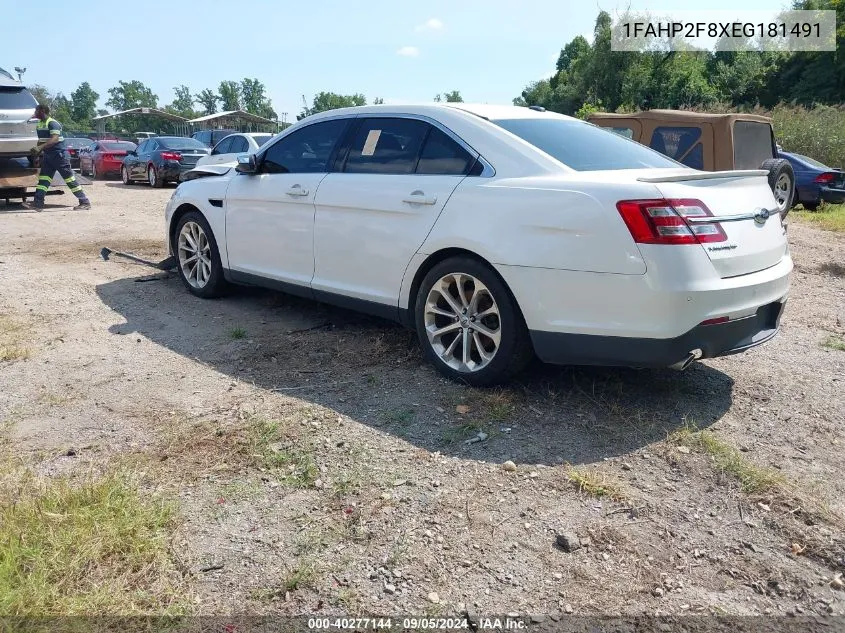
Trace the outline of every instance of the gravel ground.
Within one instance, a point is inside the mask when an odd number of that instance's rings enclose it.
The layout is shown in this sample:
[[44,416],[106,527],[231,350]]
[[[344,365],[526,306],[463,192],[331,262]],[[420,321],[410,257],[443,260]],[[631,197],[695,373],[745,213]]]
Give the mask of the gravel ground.
[[[532,367],[507,389],[473,390],[445,381],[423,361],[412,335],[392,324],[272,292],[244,290],[222,300],[204,302],[186,293],[177,277],[114,258],[102,261],[101,246],[163,259],[163,208],[172,191],[98,181],[87,188],[95,209],[74,213],[70,194],[50,198],[47,211],[37,214],[0,203],[0,348],[27,351],[0,363],[0,419],[18,454],[33,460],[46,475],[124,460],[153,472],[158,490],[179,500],[183,520],[173,541],[174,554],[191,580],[198,613],[403,613],[654,614],[841,614],[845,613],[843,515],[843,372],[845,353],[829,343],[845,333],[845,238],[793,222],[788,230],[797,268],[781,334],[770,343],[741,355],[698,363],[685,372]],[[754,489],[684,430],[693,426],[732,451],[733,464],[778,477],[778,486]]]

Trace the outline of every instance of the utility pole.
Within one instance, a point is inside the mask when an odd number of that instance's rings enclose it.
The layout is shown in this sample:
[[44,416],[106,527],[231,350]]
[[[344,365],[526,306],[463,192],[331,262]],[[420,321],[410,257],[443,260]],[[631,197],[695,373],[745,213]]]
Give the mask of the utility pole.
[[18,80],[22,83],[22,77],[24,73],[28,70],[24,67],[15,67],[14,69],[18,76]]

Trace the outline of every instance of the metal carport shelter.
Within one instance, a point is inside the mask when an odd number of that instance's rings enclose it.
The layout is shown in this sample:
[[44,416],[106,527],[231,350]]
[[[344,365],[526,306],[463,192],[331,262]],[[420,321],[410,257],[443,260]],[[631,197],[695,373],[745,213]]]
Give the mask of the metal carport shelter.
[[274,132],[280,129],[278,120],[274,121],[242,110],[233,110],[207,115],[190,120],[189,123],[197,129],[217,129],[228,128],[237,129],[240,131],[267,131]]
[[156,108],[139,107],[96,117],[92,119],[96,126],[98,134],[102,136],[105,134],[105,123],[106,119],[117,117],[124,115],[145,115],[157,117],[174,122],[175,126],[174,134],[184,136],[190,136],[190,127],[188,119]]

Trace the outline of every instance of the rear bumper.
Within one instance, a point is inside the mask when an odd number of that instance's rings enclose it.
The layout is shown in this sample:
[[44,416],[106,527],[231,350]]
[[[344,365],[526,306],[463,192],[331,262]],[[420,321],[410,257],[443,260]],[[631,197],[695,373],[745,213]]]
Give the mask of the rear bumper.
[[544,362],[556,364],[649,367],[661,368],[684,362],[693,353],[698,358],[710,358],[740,353],[768,341],[777,334],[785,300],[771,303],[761,307],[753,315],[724,323],[697,326],[680,336],[669,339],[636,338],[535,331],[530,332],[536,355]]
[[839,204],[845,202],[845,189],[836,189],[824,186],[820,188],[820,197],[822,201],[833,204]]
[[31,150],[37,146],[37,136],[31,137],[0,137],[0,157],[9,158],[28,156]]

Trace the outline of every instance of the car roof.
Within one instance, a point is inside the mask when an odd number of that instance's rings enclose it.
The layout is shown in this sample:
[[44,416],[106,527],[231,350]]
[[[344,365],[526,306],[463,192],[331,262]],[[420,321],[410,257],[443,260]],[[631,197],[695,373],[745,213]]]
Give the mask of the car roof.
[[551,118],[564,119],[574,119],[556,112],[536,110],[522,106],[462,103],[427,103],[383,104],[351,107],[329,110],[306,117],[303,121],[310,121],[333,116],[368,114],[378,115],[396,114],[400,113],[407,114],[427,115],[435,117],[439,114],[460,112],[473,115],[487,120],[508,119],[547,119]]

